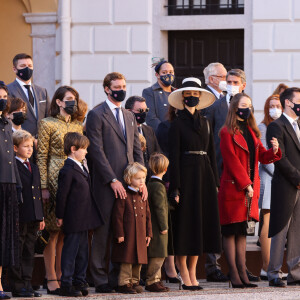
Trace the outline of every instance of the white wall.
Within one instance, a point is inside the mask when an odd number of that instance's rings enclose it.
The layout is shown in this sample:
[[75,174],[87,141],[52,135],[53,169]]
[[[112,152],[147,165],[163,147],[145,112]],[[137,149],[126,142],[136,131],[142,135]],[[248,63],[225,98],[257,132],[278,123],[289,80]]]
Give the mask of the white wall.
[[256,110],[263,110],[264,102],[272,93],[279,83],[284,83],[291,87],[300,85],[300,0],[253,0],[253,44],[252,48],[253,66],[253,98],[256,104],[255,106]]
[[[127,95],[141,95],[143,89],[151,85],[152,29],[152,0],[71,0],[71,7],[71,85],[79,91],[81,98],[87,102],[90,108],[105,100],[102,84],[104,78],[107,73],[115,71],[123,73],[127,80]],[[56,63],[57,71],[56,76],[56,80],[60,81],[60,58],[58,55]],[[57,38],[57,51],[60,52],[59,33],[58,27]]]

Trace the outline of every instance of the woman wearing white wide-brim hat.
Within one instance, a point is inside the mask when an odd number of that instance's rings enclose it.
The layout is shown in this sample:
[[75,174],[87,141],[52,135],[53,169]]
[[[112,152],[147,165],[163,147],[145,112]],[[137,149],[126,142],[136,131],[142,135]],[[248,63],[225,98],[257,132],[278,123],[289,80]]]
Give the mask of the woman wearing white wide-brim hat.
[[171,124],[169,132],[170,156],[170,196],[178,200],[179,199],[175,214],[176,216],[174,227],[174,247],[176,258],[176,262],[179,268],[184,283],[182,287],[189,290],[196,290],[201,289],[196,278],[196,267],[198,258],[203,252],[212,253],[218,253],[221,251],[220,234],[220,229],[217,196],[217,188],[219,185],[219,180],[217,170],[213,137],[213,133],[206,118],[200,115],[200,110],[213,104],[215,98],[213,94],[206,90],[201,88],[201,80],[191,77],[183,80],[181,88],[171,93],[168,98],[169,104],[178,109],[178,116]]

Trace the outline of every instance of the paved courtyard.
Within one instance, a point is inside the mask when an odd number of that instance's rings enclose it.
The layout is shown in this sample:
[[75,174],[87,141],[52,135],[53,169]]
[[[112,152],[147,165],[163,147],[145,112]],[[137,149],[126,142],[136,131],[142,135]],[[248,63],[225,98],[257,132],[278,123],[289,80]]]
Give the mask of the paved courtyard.
[[[107,300],[114,299],[161,299],[166,300],[170,299],[175,300],[184,299],[223,300],[231,299],[254,300],[258,299],[267,300],[273,300],[277,299],[288,300],[300,299],[300,287],[274,288],[268,287],[268,282],[263,281],[258,283],[259,287],[254,289],[241,289],[243,290],[229,288],[228,283],[209,283],[204,280],[200,280],[200,285],[204,288],[202,291],[192,292],[178,290],[178,284],[166,284],[170,289],[170,293],[153,293],[145,292],[141,294],[131,295],[120,294],[116,293],[112,294],[96,294],[93,287],[90,290],[90,295],[83,298],[92,299],[103,299]],[[73,298],[47,295],[45,290],[39,290],[43,295],[43,299],[75,299]]]

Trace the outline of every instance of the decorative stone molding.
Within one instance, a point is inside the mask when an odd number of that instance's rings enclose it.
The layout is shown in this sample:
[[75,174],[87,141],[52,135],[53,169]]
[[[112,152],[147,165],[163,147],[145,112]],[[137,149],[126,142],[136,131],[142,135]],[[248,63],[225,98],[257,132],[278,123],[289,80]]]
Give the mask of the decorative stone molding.
[[55,87],[55,58],[56,54],[55,49],[56,25],[57,21],[57,12],[44,12],[42,13],[24,13],[23,15],[25,18],[26,23],[31,24],[31,33],[33,48],[34,76],[34,83],[41,86],[46,88],[48,92],[50,99],[54,93]]

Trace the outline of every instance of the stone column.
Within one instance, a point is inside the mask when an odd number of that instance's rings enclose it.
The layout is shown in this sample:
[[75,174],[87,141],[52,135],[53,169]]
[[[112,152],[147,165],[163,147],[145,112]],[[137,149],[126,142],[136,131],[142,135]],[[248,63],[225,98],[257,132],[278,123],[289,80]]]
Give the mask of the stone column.
[[55,42],[56,34],[57,12],[47,12],[45,13],[24,13],[23,15],[25,18],[26,23],[30,23],[32,29],[31,34],[33,46],[33,60],[34,68],[33,79],[34,83],[38,85],[47,89],[49,96],[51,100],[55,90],[55,59],[56,55]]

